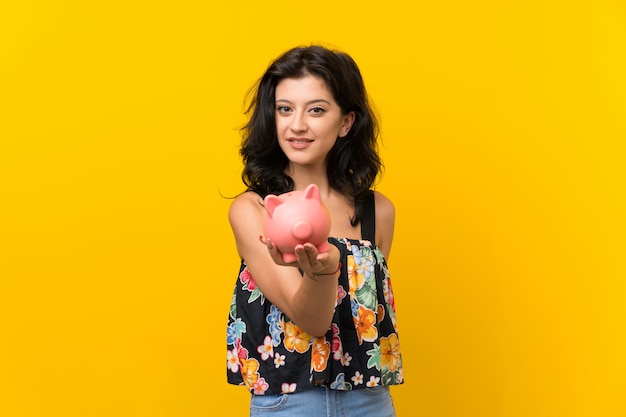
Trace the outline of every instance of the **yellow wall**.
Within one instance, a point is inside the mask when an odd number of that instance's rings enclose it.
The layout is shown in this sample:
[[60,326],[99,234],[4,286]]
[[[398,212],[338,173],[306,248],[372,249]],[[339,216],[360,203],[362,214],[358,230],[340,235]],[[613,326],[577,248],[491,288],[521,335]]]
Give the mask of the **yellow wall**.
[[617,417],[626,415],[626,154],[626,8],[623,1],[473,1],[374,3],[332,1],[267,3],[260,1],[82,1],[6,0],[0,6],[0,416],[82,417],[246,415],[247,393],[225,383],[225,322],[238,263],[226,216],[229,196],[241,191],[238,149],[243,95],[273,57],[293,45],[320,41],[350,52],[359,63],[383,121],[385,174],[378,188],[394,200],[398,210],[396,239],[390,262],[396,291],[407,383],[393,389],[399,416],[547,416]]

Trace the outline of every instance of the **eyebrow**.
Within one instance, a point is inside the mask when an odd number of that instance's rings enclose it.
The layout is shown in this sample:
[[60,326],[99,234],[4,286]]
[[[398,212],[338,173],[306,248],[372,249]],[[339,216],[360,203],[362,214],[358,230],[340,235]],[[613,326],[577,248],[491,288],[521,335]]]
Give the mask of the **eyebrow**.
[[[317,103],[325,103],[329,105],[331,105],[331,104],[328,100],[322,99],[313,99],[315,100],[311,100],[305,103],[307,105],[309,105]],[[283,102],[291,104],[292,103],[290,100],[284,99],[278,99],[277,98],[276,103]]]

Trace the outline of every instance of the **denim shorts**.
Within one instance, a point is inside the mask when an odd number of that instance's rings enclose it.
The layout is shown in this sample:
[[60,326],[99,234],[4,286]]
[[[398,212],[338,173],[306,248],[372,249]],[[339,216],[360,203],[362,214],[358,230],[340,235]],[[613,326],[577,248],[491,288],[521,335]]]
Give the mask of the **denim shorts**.
[[267,395],[252,395],[250,406],[250,417],[268,416],[283,417],[364,417],[372,416],[379,417],[395,417],[395,411],[388,386],[358,389],[349,391],[332,390],[326,387],[314,386],[303,391],[289,394]]

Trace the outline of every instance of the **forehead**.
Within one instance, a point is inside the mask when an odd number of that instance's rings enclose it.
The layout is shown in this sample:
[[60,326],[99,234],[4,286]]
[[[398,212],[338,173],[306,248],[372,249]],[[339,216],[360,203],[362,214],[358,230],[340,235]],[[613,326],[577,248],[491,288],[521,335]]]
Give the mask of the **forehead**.
[[307,76],[296,78],[287,78],[283,79],[277,84],[275,92],[276,100],[286,100],[293,101],[299,99],[324,99],[329,101],[332,100],[332,93],[325,82],[319,77],[312,75],[305,75]]

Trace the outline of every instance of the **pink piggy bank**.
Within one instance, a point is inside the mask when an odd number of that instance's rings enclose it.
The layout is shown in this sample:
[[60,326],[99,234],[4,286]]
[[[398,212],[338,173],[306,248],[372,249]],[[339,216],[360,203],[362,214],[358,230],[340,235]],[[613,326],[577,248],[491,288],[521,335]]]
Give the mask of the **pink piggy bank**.
[[320,253],[327,252],[330,246],[327,241],[330,231],[330,217],[326,208],[321,202],[319,187],[314,184],[309,184],[304,191],[293,191],[278,195],[267,195],[264,200],[266,210],[263,223],[265,236],[269,238],[282,254],[284,262],[289,263],[296,261],[294,250],[296,245],[308,242],[312,243]]

